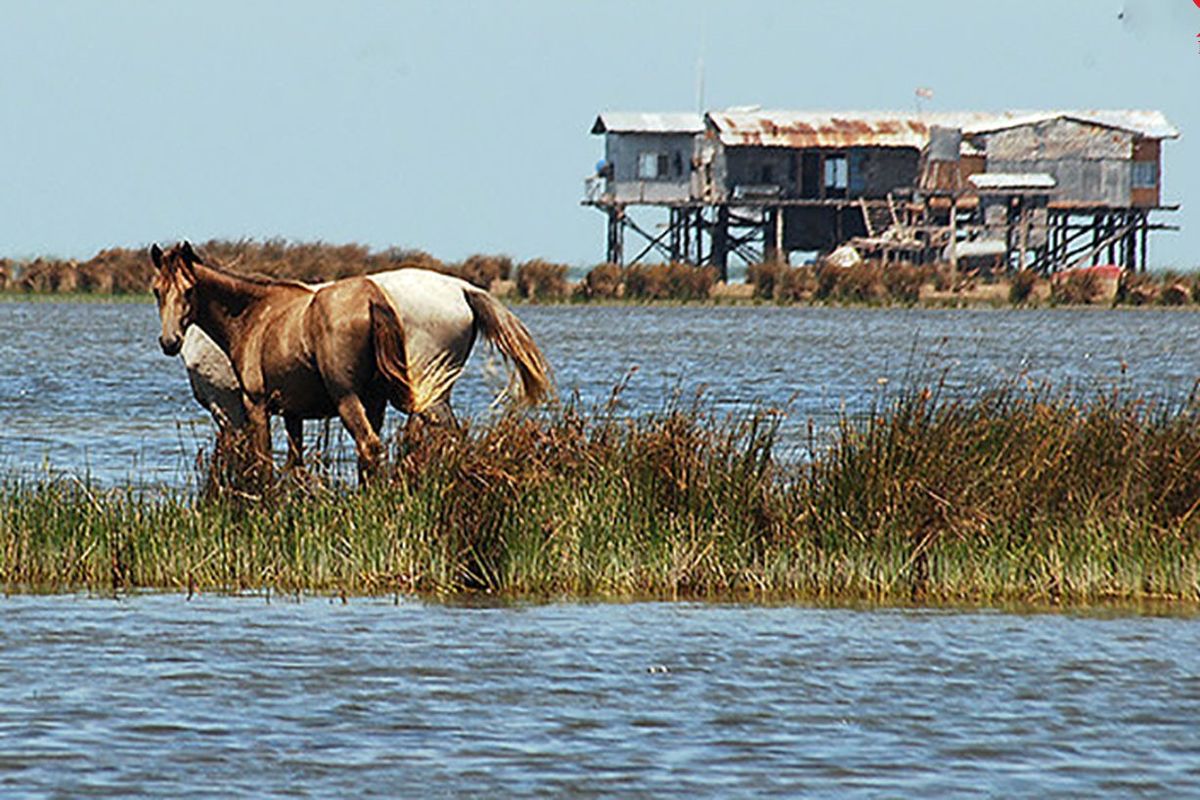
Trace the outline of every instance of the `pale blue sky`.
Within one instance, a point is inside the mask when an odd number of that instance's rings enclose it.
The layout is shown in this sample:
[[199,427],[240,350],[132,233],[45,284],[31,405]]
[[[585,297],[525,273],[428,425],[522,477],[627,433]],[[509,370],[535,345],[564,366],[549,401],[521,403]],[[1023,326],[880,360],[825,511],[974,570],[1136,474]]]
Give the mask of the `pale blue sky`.
[[583,179],[602,152],[602,141],[587,132],[598,110],[687,110],[696,107],[696,61],[703,51],[707,107],[752,104],[777,108],[911,109],[917,85],[935,89],[928,110],[1027,108],[1158,108],[1184,132],[1165,146],[1164,201],[1184,202],[1181,233],[1158,234],[1150,255],[1158,266],[1200,267],[1200,216],[1192,190],[1200,181],[1200,44],[1200,11],[1191,0],[1006,0],[1002,2],[780,1],[603,2],[17,2],[0,1],[0,164],[0,256],[55,255],[85,257],[109,245],[140,246],[156,240],[265,237],[419,247],[449,260],[485,251],[587,264],[601,260],[605,241],[602,215],[579,205]]

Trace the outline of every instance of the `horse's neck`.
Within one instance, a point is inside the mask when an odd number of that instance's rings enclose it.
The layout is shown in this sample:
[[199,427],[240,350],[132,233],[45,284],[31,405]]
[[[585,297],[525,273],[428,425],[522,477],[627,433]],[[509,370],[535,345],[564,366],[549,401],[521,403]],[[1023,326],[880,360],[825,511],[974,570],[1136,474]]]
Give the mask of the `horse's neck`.
[[250,281],[200,265],[194,265],[196,277],[195,292],[196,312],[195,324],[199,325],[218,345],[226,354],[232,357],[232,343],[241,339],[253,308],[265,300],[273,287]]

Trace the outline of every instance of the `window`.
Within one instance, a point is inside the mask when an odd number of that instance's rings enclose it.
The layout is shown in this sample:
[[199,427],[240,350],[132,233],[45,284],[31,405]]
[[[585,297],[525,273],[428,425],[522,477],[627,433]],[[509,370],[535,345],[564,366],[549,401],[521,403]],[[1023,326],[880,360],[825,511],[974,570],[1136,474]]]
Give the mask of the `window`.
[[849,181],[848,166],[846,155],[833,155],[825,157],[825,189],[832,189],[845,190],[848,186]]
[[637,165],[637,176],[642,179],[653,179],[666,178],[668,170],[668,156],[664,153],[644,152],[639,154]]
[[1153,161],[1136,161],[1132,163],[1132,188],[1153,188],[1157,186],[1158,173],[1157,162]]

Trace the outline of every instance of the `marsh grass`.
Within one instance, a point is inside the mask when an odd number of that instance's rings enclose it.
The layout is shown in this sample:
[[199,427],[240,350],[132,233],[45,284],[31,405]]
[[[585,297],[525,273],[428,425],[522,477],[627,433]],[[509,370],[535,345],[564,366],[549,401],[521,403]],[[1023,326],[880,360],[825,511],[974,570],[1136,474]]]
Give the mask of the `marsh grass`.
[[1046,388],[1009,385],[962,399],[943,398],[937,387],[881,401],[874,414],[841,422],[831,441],[799,459],[779,454],[779,410],[731,415],[717,414],[703,399],[676,399],[657,414],[631,419],[618,415],[619,400],[587,412],[571,404],[541,416],[510,416],[454,434],[428,429],[395,444],[390,475],[362,492],[328,479],[282,479],[262,493],[211,491],[197,498],[182,492],[98,488],[68,477],[0,484],[0,578],[9,590],[126,591],[144,586],[180,590],[449,595],[483,593],[507,597],[662,597],[828,601],[1081,604],[1109,601],[1200,601],[1200,419],[1191,400],[1168,408],[1110,393],[1087,401]]

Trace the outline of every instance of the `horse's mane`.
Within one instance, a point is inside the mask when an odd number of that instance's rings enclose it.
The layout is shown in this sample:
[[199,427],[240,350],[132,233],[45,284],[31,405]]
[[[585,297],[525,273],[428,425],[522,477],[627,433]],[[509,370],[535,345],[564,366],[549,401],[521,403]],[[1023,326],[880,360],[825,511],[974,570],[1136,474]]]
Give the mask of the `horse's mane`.
[[[309,284],[293,279],[273,277],[262,273],[243,273],[232,270],[228,265],[218,262],[209,255],[196,253],[199,263],[223,275],[241,280],[260,286],[268,287],[273,286],[286,286],[302,288],[311,291],[313,287]],[[178,251],[180,247],[176,246],[173,251]]]
[[301,288],[310,291],[314,288],[310,284],[294,279],[273,277],[262,273],[242,273],[233,271],[225,267],[211,264],[205,264],[210,268],[224,275],[240,279],[259,286],[285,286]]

